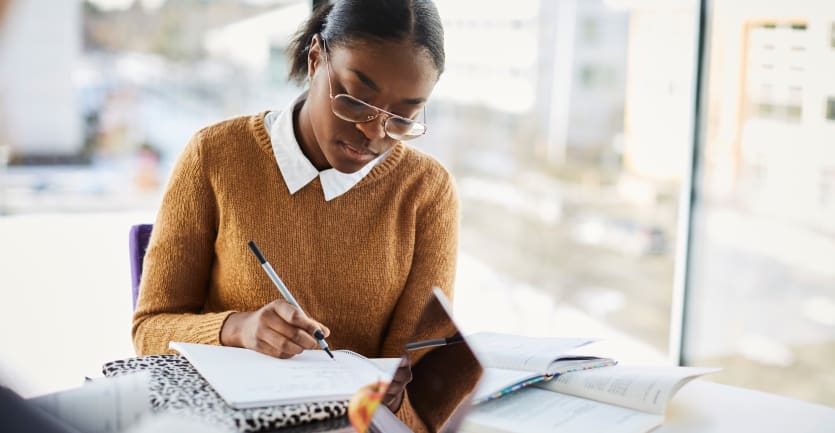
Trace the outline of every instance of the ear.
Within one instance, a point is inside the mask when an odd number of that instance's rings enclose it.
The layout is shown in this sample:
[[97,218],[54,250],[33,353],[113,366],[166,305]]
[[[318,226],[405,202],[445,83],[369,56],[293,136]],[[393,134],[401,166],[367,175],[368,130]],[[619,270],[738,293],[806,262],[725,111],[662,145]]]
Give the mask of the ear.
[[309,48],[307,61],[308,65],[308,78],[311,80],[318,67],[322,64],[324,52],[323,51],[323,43],[321,37],[317,34],[312,37]]

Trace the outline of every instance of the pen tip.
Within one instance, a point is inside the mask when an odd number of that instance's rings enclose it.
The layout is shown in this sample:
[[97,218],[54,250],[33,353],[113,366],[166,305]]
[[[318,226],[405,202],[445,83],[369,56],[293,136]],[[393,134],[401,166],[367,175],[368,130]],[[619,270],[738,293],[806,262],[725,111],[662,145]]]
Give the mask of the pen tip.
[[329,349],[327,348],[322,349],[329,355],[331,359],[335,359],[333,355]]

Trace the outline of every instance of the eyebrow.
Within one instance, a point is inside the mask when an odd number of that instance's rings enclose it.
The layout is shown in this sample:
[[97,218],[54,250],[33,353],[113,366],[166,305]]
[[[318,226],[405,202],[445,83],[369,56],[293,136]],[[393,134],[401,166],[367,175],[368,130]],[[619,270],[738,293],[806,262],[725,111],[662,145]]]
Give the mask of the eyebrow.
[[[380,90],[379,86],[372,80],[366,75],[360,71],[352,68],[349,68],[359,79],[365,85],[375,91],[379,92]],[[402,100],[403,103],[410,105],[418,105],[425,102],[427,100],[424,98],[407,98]]]

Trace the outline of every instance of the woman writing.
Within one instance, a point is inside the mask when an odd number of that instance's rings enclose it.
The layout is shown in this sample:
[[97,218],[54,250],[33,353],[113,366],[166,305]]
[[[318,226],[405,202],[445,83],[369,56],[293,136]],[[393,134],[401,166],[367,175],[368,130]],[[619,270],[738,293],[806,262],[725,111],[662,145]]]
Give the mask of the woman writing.
[[[458,200],[451,176],[436,160],[403,143],[425,133],[424,107],[444,67],[443,32],[438,12],[430,0],[344,0],[318,8],[291,44],[291,78],[309,82],[307,90],[285,109],[236,118],[204,128],[193,136],[179,159],[163,199],[146,256],[133,330],[134,345],[139,355],[167,352],[169,340],[244,347],[284,359],[318,346],[311,333],[320,326],[332,348],[352,350],[370,357],[399,357],[415,331],[416,322],[433,286],[439,286],[451,297],[457,249]],[[255,240],[310,318],[305,317],[283,300],[247,248],[247,241]],[[388,404],[413,430],[426,428],[414,414],[401,386]]]

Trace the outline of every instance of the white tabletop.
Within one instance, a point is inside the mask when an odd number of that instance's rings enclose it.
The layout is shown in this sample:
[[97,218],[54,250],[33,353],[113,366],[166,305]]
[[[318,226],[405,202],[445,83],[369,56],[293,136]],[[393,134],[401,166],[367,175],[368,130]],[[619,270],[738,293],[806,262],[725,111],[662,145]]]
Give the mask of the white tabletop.
[[702,380],[696,380],[682,387],[674,397],[667,409],[664,425],[655,431],[659,433],[737,433],[742,432],[773,433],[835,432],[835,408],[809,403],[772,394],[718,384]]

